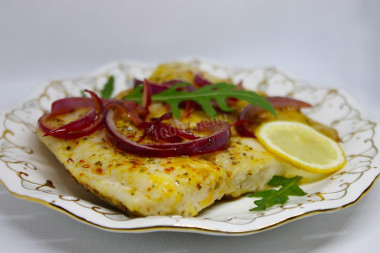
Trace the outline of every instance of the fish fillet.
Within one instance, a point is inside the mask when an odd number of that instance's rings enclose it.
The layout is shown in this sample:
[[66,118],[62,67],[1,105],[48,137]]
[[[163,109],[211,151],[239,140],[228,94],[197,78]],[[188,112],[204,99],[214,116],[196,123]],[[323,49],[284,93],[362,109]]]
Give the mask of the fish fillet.
[[83,138],[72,140],[64,140],[48,136],[44,137],[42,131],[38,132],[39,138],[51,151],[64,166],[71,176],[79,183],[96,195],[125,212],[143,216],[158,215],[172,215],[195,216],[203,209],[225,196],[237,197],[247,192],[263,189],[267,181],[274,175],[282,175],[282,167],[275,157],[269,153],[254,139],[235,137],[231,138],[231,144],[227,150],[217,152],[201,156],[183,157],[153,158],[136,156],[121,151],[110,144],[103,129]]
[[[76,181],[95,194],[125,212],[143,216],[158,215],[171,215],[194,216],[204,209],[223,197],[238,197],[245,193],[264,189],[273,175],[280,175],[284,174],[282,164],[271,154],[264,149],[255,139],[238,137],[233,129],[229,147],[225,150],[215,152],[202,156],[160,158],[142,157],[126,153],[113,146],[106,137],[106,130],[104,129],[82,138],[74,140],[66,140],[48,136],[44,137],[42,132],[38,131],[39,138],[52,152]],[[192,82],[194,76],[199,70],[189,65],[178,63],[171,63],[158,66],[151,76],[149,81],[160,82],[176,79]],[[204,112],[196,110],[179,124],[189,125],[209,118]],[[159,117],[168,111],[166,106],[160,103],[153,103],[150,107],[150,118]],[[203,72],[207,79],[214,82],[229,81],[216,78]],[[225,115],[224,121],[235,122],[237,115]],[[62,124],[78,117],[79,113],[85,113],[79,110],[77,115],[73,114],[72,118],[60,119]],[[244,101],[236,104],[242,108],[247,105]],[[121,93],[118,97],[122,97],[127,93]]]

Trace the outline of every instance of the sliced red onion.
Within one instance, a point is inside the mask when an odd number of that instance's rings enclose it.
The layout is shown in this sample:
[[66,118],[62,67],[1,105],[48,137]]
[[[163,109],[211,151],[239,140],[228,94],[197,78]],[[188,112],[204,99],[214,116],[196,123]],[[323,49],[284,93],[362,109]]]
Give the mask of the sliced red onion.
[[148,81],[145,78],[144,83],[144,85],[142,101],[142,105],[144,108],[148,110],[149,106],[151,105],[152,97],[152,90],[150,85]]
[[197,73],[194,77],[194,82],[197,87],[202,87],[212,84],[212,83],[204,78],[203,78],[201,74]]
[[95,104],[94,103],[92,98],[76,97],[72,97],[68,98],[65,98],[57,100],[52,104],[51,109],[51,114],[56,115],[58,115],[71,112],[78,108],[86,108],[91,107]]
[[245,137],[256,138],[255,134],[247,128],[244,124],[252,124],[252,122],[248,120],[239,120],[232,125],[234,125],[236,130],[241,137]]
[[231,135],[230,131],[230,127],[228,123],[220,124],[220,127],[218,131],[209,136],[190,141],[177,143],[153,144],[140,144],[131,140],[125,136],[117,129],[114,118],[115,116],[114,110],[108,110],[106,118],[106,126],[109,139],[112,144],[126,152],[141,156],[156,157],[166,157],[187,155],[190,156],[203,154],[224,149],[228,147],[229,141]]
[[135,89],[138,85],[144,85],[145,83],[149,84],[150,87],[152,92],[152,95],[159,93],[165,90],[174,85],[179,83],[183,83],[183,81],[179,80],[173,80],[165,82],[161,84],[153,83],[146,79],[143,81],[136,79],[134,79],[134,85]]
[[[66,108],[60,106],[55,108],[55,112],[53,109],[51,114],[46,114],[42,116],[39,120],[39,127],[46,135],[50,135],[58,138],[69,139],[74,139],[86,136],[100,129],[103,125],[104,120],[105,116],[105,109],[102,100],[93,92],[88,90],[84,90],[91,95],[93,101],[89,111],[86,115],[75,121],[69,123],[64,126],[60,127],[56,129],[51,129],[48,125],[48,121],[54,116],[72,111],[73,107],[66,103],[70,100],[68,99],[63,103],[68,105]],[[76,105],[81,104],[81,107],[87,107],[83,106],[89,102],[79,102],[79,100],[74,98],[73,103]],[[92,118],[94,111],[96,116]],[[92,119],[91,121],[88,119]]]
[[157,94],[164,91],[168,89],[169,87],[156,84],[150,83],[150,87],[151,89],[152,95]]
[[[47,126],[47,122],[54,116],[63,114],[68,113],[73,111],[77,108],[89,108],[93,107],[94,103],[92,99],[91,98],[73,97],[71,98],[66,98],[57,100],[53,102],[51,112],[43,115],[39,120],[39,126],[42,131],[46,134],[49,132],[54,131]],[[86,121],[88,117],[92,119],[94,111],[96,115],[96,113],[94,108],[93,108],[82,118],[77,120],[77,122]],[[71,124],[75,125],[78,123],[73,122],[72,123],[68,123]]]
[[[79,97],[68,97],[70,98],[65,98],[57,100],[56,101],[52,103],[51,110],[51,114],[57,115],[71,112],[78,108],[87,108],[92,107],[94,106],[94,102],[93,98]],[[101,100],[104,106],[106,106],[111,103],[119,101],[119,100],[103,98]],[[131,101],[127,101],[123,100],[123,104],[124,103],[129,106],[133,106],[138,105],[138,103]]]
[[141,80],[136,78],[133,79],[134,83],[134,88],[135,88],[140,85],[143,85],[145,83]]
[[186,101],[185,104],[185,111],[181,116],[180,118],[182,119],[184,118],[188,118],[195,109],[196,105],[197,104],[193,101]]
[[[144,85],[143,95],[143,99],[142,104],[145,109],[149,109],[148,108],[145,104],[151,104],[151,96],[157,94],[166,90],[170,87],[176,84],[183,83],[185,83],[183,81],[179,80],[173,80],[165,82],[161,84],[154,83],[149,81],[146,79],[143,81],[136,79],[134,79],[134,84],[136,88],[139,85]],[[186,101],[180,104],[181,107],[185,107],[185,111],[182,117],[185,118],[189,116],[195,108],[197,104],[193,101]],[[179,87],[178,90],[185,90],[189,92],[195,91],[195,87],[192,85],[187,85],[189,86]]]
[[[237,120],[243,122],[240,124],[236,124],[235,128],[238,134],[243,137],[251,137],[256,138],[255,134],[251,131],[245,126],[243,121],[245,120],[254,118],[258,114],[265,111],[263,108],[256,106],[248,105],[243,109],[239,115]],[[266,99],[271,103],[274,108],[279,109],[292,108],[296,109],[305,108],[309,108],[312,106],[305,102],[291,98],[285,97],[280,97],[267,97]]]
[[[162,126],[166,128],[170,127],[171,128],[169,132],[174,132],[172,133],[176,134],[181,137],[186,139],[193,140],[200,138],[201,137],[197,136],[190,132],[177,128],[168,125],[161,122],[164,120],[172,118],[173,116],[171,112],[170,112],[163,115],[159,118],[158,118],[156,122]],[[158,125],[157,129],[159,130],[160,128]]]
[[238,90],[240,90],[244,89],[243,81],[241,80],[242,81],[238,81],[240,82],[236,85]]
[[176,128],[174,128],[174,129],[180,137],[190,140],[195,140],[200,138],[200,137],[192,133],[185,130],[180,129]]
[[173,117],[171,112],[169,112],[164,114],[158,118],[152,118],[152,122],[153,121],[156,123],[160,123],[165,120],[170,119]]
[[140,142],[148,135],[154,138],[155,138],[158,142],[159,138],[158,134],[155,134],[153,133],[157,124],[162,122],[163,120],[168,119],[172,117],[172,115],[171,113],[167,113],[158,118],[154,119],[153,118],[151,122],[141,122],[138,126],[145,129],[144,133],[137,142],[139,143]]
[[[148,116],[149,112],[147,108],[144,108],[138,104],[139,103],[132,101],[121,100],[123,99],[119,100],[115,100],[111,102],[113,103],[109,103],[110,105],[116,103],[121,104],[127,111],[128,116],[131,121],[136,125],[140,124]],[[109,106],[105,107],[108,108]]]
[[166,119],[172,118],[172,113],[166,113],[159,118],[155,119],[150,122],[144,122],[138,126],[145,129],[145,132],[138,142],[141,142],[146,136],[150,136],[152,138],[157,141],[161,141],[168,142],[172,143],[181,142],[183,138],[191,140],[198,139],[199,137],[190,132],[189,132],[161,122]]
[[125,114],[125,117],[129,119],[132,123],[138,126],[143,123],[144,123],[144,120],[139,116],[141,115],[137,112],[137,108],[142,108],[136,103],[128,103],[131,101],[128,101],[118,100],[108,104],[106,108],[106,111],[116,108],[118,109],[118,113],[123,114]]
[[174,143],[181,142],[182,140],[181,136],[176,135],[176,128],[173,127],[169,125],[163,123],[145,122],[141,125],[141,126],[145,128],[147,134],[144,136],[149,136],[156,141],[161,142],[167,142]]
[[[309,108],[312,106],[311,105],[305,102],[291,98],[285,97],[281,97],[277,96],[275,97],[268,97],[266,98],[272,105],[274,107],[277,109],[283,109],[287,108],[291,109],[292,108],[296,109],[305,108]],[[239,116],[238,120],[253,117],[259,113],[265,111],[263,108],[257,106],[247,105],[249,106],[245,107]]]
[[[80,118],[63,126],[49,131],[45,133],[45,136],[59,136],[59,135],[67,133],[67,132],[80,130],[90,126],[94,120],[97,114],[95,108],[91,108],[87,114]],[[46,117],[50,118],[51,114]]]

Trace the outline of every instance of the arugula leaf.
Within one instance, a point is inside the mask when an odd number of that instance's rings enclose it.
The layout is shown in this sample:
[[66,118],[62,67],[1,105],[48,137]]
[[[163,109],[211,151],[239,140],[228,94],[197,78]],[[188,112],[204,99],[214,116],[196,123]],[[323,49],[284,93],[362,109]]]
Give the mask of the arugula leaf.
[[263,198],[253,202],[258,206],[249,210],[250,211],[262,211],[276,204],[283,204],[290,198],[287,196],[303,196],[307,194],[298,186],[298,182],[303,178],[299,176],[296,176],[292,178],[288,178],[280,176],[273,176],[271,180],[266,185],[273,186],[282,186],[279,190],[272,189],[249,194],[246,196],[248,197]]
[[114,76],[109,76],[107,82],[101,91],[101,98],[110,98],[114,89]]
[[[253,105],[259,106],[275,115],[277,115],[272,105],[264,98],[252,91],[242,90],[238,90],[234,84],[218,83],[205,86],[190,92],[177,89],[180,87],[188,86],[188,83],[180,83],[170,87],[170,88],[152,96],[152,101],[166,102],[170,107],[174,116],[178,118],[180,115],[179,104],[184,101],[189,101],[189,100],[197,102],[210,117],[216,117],[217,113],[211,103],[214,99],[222,111],[229,112],[234,111],[234,108],[229,107],[226,102],[226,98],[235,98],[247,101],[248,102]],[[125,97],[125,99],[141,103],[142,99],[142,86],[138,86],[133,92]]]
[[138,85],[131,93],[124,97],[124,99],[131,101],[133,101],[139,103],[141,106],[142,99],[143,85]]
[[85,92],[83,91],[85,90],[81,90],[80,92],[82,97],[87,97]]

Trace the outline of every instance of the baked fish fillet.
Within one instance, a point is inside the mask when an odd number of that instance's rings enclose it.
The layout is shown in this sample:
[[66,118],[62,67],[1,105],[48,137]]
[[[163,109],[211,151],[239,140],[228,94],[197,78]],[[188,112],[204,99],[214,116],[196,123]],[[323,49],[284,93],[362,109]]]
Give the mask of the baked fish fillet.
[[53,153],[75,180],[97,196],[127,213],[146,216],[155,215],[173,215],[192,216],[196,215],[203,209],[225,196],[237,197],[247,192],[263,189],[272,176],[282,174],[282,167],[275,157],[269,153],[253,138],[232,137],[230,145],[228,149],[201,156],[158,158],[141,157],[129,154],[118,149],[108,142],[104,129],[82,138],[74,140],[66,140],[48,136],[44,137],[42,132],[38,131],[39,138]]

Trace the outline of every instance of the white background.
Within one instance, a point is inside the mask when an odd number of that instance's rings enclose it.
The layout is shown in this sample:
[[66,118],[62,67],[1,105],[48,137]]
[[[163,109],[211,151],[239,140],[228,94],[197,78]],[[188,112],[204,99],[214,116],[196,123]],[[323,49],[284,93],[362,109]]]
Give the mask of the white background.
[[[223,0],[101,1],[79,0],[75,1],[21,0],[10,1],[0,0],[0,109],[11,107],[28,95],[35,85],[50,79],[71,78],[86,74],[103,65],[118,60],[132,60],[151,63],[156,63],[188,57],[205,57],[228,65],[243,66],[275,66],[315,85],[343,88],[355,97],[364,108],[375,118],[380,118],[380,104],[378,100],[380,92],[379,72],[380,68],[380,0],[321,0],[317,1],[291,0]],[[37,204],[14,198],[0,186],[0,252],[222,252],[376,252],[380,247],[379,182],[369,192],[357,205],[334,213],[319,215],[296,221],[276,229],[254,235],[241,237],[222,237],[185,233],[160,232],[145,234],[119,234],[102,231],[82,224],[62,214]]]

